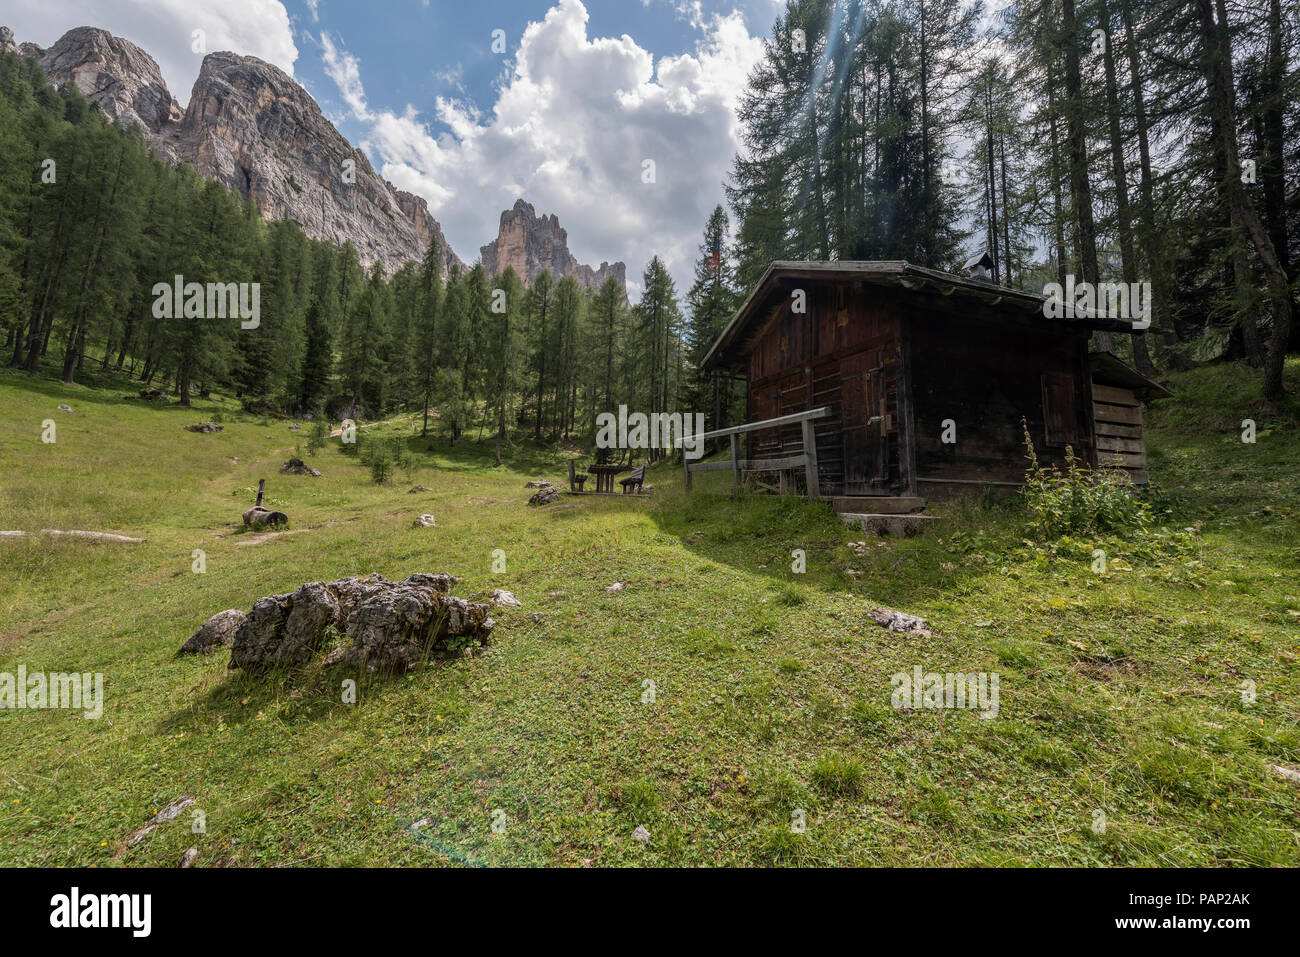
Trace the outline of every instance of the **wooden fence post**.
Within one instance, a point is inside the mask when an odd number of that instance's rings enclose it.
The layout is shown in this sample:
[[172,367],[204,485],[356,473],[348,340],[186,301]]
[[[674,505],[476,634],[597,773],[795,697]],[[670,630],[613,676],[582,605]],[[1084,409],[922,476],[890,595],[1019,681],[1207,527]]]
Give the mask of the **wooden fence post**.
[[804,448],[806,459],[805,471],[808,498],[812,500],[820,500],[819,476],[815,432],[814,425],[812,419],[806,419],[801,422]]
[[266,480],[262,478],[259,483],[255,507],[261,507],[263,503],[264,491]]
[[741,474],[739,464],[739,438],[737,434],[730,435],[730,441],[732,460],[733,484],[733,497],[739,494],[741,479]]

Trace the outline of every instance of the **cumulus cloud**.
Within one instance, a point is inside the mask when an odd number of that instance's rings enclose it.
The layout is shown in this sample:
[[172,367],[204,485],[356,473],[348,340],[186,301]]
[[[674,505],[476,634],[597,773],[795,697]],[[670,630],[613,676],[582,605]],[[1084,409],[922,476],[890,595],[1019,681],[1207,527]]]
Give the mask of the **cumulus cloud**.
[[[523,196],[542,213],[555,213],[569,233],[570,249],[582,262],[625,260],[634,283],[652,254],[661,255],[684,293],[705,220],[720,196],[737,144],[736,103],[749,72],[762,53],[761,39],[749,35],[741,14],[715,15],[701,26],[701,40],[694,51],[657,59],[631,37],[589,37],[587,11],[580,0],[562,0],[526,29],[490,114],[454,98],[437,98],[432,116],[449,130],[435,137],[426,118],[409,106],[402,112],[372,109],[364,98],[359,65],[336,47],[325,48],[326,66],[355,117],[369,125],[362,145],[376,157],[384,176],[400,187],[425,197],[459,255],[473,262],[482,243],[495,237],[498,215]],[[646,160],[654,162],[655,182],[642,182]]]
[[298,55],[287,9],[277,0],[100,0],[89,6],[82,0],[40,0],[32,3],[14,4],[2,17],[20,42],[29,40],[47,48],[73,26],[101,27],[140,46],[156,60],[171,92],[183,106],[187,103],[204,54],[192,50],[194,30],[204,30],[207,52],[226,50],[257,57],[275,65],[291,75]]

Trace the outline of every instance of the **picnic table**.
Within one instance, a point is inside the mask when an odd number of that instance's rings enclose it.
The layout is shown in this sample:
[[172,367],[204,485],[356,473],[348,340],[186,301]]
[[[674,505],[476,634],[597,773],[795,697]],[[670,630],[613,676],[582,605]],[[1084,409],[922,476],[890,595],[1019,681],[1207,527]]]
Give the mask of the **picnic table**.
[[614,464],[594,464],[587,467],[587,472],[596,477],[596,492],[613,492],[614,476],[630,470],[630,465],[626,464],[616,463]]

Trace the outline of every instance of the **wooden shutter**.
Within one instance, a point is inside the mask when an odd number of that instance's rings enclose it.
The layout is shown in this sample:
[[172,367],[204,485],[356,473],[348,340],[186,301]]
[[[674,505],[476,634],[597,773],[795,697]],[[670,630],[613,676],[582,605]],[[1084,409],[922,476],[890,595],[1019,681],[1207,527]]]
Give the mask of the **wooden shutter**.
[[1042,375],[1043,416],[1045,428],[1045,445],[1050,446],[1077,445],[1079,440],[1077,425],[1078,421],[1075,377],[1068,373],[1049,372]]

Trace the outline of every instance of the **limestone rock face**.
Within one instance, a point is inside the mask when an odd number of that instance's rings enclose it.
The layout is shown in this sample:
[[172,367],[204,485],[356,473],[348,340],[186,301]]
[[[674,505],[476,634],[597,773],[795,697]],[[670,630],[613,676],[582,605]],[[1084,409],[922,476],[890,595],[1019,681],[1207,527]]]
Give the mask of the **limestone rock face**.
[[533,206],[520,198],[512,209],[502,212],[497,239],[479,249],[483,264],[489,276],[496,276],[510,266],[528,285],[546,268],[557,278],[572,276],[585,288],[596,288],[611,276],[626,285],[626,268],[623,262],[602,263],[598,270],[578,262],[567,247],[567,231],[561,227],[556,215],[538,217]]
[[424,256],[429,238],[439,239],[445,266],[459,262],[423,201],[407,193],[404,201],[372,168],[363,151],[355,150],[324,116],[313,98],[282,70],[259,59],[221,51],[205,57],[180,129],[181,154],[202,173],[252,197],[265,218],[296,220],[309,235],[339,244],[351,241],[363,263],[381,262],[388,271]]
[[[17,50],[25,55],[34,55],[48,79],[55,87],[71,82],[108,117],[123,126],[140,128],[151,146],[170,161],[175,162],[177,153],[167,134],[182,116],[182,110],[167,88],[156,61],[146,52],[131,42],[96,28],[78,27],[69,31],[45,51],[28,43]],[[12,47],[13,33],[4,27]],[[6,46],[0,34],[0,47]]]
[[[351,242],[366,267],[378,262],[390,273],[405,263],[422,259],[432,238],[440,243],[445,271],[460,262],[421,198],[395,189],[375,173],[363,152],[354,149],[325,117],[308,92],[280,69],[257,58],[216,51],[205,57],[187,109],[182,110],[167,88],[156,62],[141,48],[100,28],[80,27],[69,31],[46,51],[31,44],[16,44],[11,30],[0,27],[0,49],[36,58],[52,84],[73,83],[119,125],[140,127],[150,147],[169,163],[189,162],[206,178],[217,180],[253,199],[265,219],[294,219],[309,236],[341,244]],[[355,164],[355,182],[345,182],[344,162]]]
[[[354,149],[326,118],[308,92],[280,69],[259,59],[218,51],[205,56],[187,108],[182,110],[169,91],[153,58],[135,44],[99,28],[79,27],[69,31],[48,49],[16,41],[10,29],[0,26],[0,50],[35,58],[55,86],[71,82],[118,124],[141,128],[150,147],[169,163],[189,162],[205,177],[216,180],[252,198],[265,219],[293,218],[309,236],[339,244],[351,242],[366,268],[377,262],[390,274],[407,261],[421,261],[432,240],[440,245],[444,275],[454,265],[465,268],[422,198],[397,188],[375,173],[363,151]],[[602,263],[598,269],[577,262],[567,247],[567,234],[554,215],[538,217],[532,205],[521,199],[501,216],[498,237],[480,250],[489,277],[512,265],[527,285],[545,268],[557,277],[572,276],[584,287],[596,288],[611,276],[626,284],[624,263]],[[355,164],[355,182],[345,182],[344,162]]]

